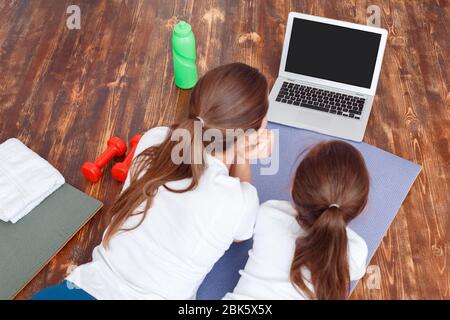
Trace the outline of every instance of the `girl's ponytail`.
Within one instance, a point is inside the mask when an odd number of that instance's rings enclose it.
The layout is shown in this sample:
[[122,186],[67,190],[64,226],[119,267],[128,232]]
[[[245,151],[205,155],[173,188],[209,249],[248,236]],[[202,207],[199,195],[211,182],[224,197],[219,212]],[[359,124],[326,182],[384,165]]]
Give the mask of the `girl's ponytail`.
[[[339,208],[331,207],[326,209],[306,232],[306,235],[297,239],[293,263],[291,266],[291,281],[311,299],[344,299],[347,294],[350,282],[347,255],[347,243],[346,224],[344,217]],[[304,278],[304,272],[300,272],[302,266],[306,266],[310,272],[310,279],[306,279],[314,285],[313,291],[306,286]]]
[[[198,184],[198,181],[204,170],[205,166],[205,151],[204,144],[202,139],[204,126],[204,120],[198,116],[191,115],[179,123],[171,127],[171,130],[168,136],[169,141],[174,137],[173,133],[176,130],[182,133],[184,129],[187,134],[181,138],[190,140],[186,146],[186,150],[181,150],[187,152],[190,154],[180,156],[184,159],[180,162],[175,161],[173,154],[175,145],[179,143],[178,139],[172,142],[167,149],[171,151],[171,162],[174,167],[180,166],[181,167],[186,166],[192,177],[191,184],[188,189],[178,190],[171,189],[166,186],[166,189],[175,192],[185,192],[190,190]],[[180,171],[184,177],[186,170],[180,170]]]
[[350,280],[348,254],[347,224],[363,210],[367,202],[369,187],[369,176],[362,156],[354,147],[347,143],[339,141],[332,141],[319,144],[312,148],[300,164],[295,174],[292,190],[292,198],[298,214],[296,219],[305,232],[297,240],[290,275],[292,283],[310,299],[345,299],[349,293]]
[[[190,153],[190,157],[194,157],[194,153],[202,155],[203,151],[203,145],[196,140],[199,138],[194,136],[195,118],[189,118],[179,123],[172,126],[169,131],[167,136],[163,142],[157,146],[153,146],[143,151],[133,162],[130,174],[130,186],[121,193],[114,204],[111,210],[115,213],[105,234],[103,241],[106,248],[113,235],[120,231],[129,231],[134,229],[141,225],[144,220],[158,190],[162,186],[173,192],[185,192],[191,190],[197,185],[199,178],[203,171],[203,160],[198,163],[191,163],[187,162],[177,164],[172,161],[172,151],[179,142],[171,139],[172,134],[174,130],[181,129],[185,130],[191,138],[190,142],[183,151]],[[170,181],[180,180],[188,176],[193,178],[188,188],[175,190],[168,187],[166,183]],[[143,215],[138,224],[128,228],[121,228],[130,215]],[[136,209],[144,201],[146,206],[141,210],[133,213],[130,208]],[[140,193],[135,191],[140,189]]]

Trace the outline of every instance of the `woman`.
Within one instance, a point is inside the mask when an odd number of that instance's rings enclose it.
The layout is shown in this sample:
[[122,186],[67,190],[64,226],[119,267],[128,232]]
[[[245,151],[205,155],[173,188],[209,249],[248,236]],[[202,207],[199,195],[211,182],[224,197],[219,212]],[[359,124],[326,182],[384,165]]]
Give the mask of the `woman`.
[[[214,264],[233,242],[251,238],[259,202],[256,190],[250,183],[251,177],[248,161],[260,153],[266,156],[270,153],[271,135],[263,135],[268,107],[268,87],[266,79],[258,70],[241,63],[234,63],[211,70],[202,77],[192,92],[189,105],[189,117],[170,128],[159,127],[149,130],[141,139],[136,150],[137,157],[122,192],[112,208],[112,220],[100,245],[94,249],[92,262],[77,267],[67,278],[67,282],[38,294],[34,299],[44,299],[55,292],[63,299],[70,299],[81,292],[85,298],[108,299],[194,299],[199,286]],[[203,138],[211,132],[216,134],[213,143],[217,148],[213,150],[207,148],[211,142]],[[241,134],[229,139],[229,131],[244,130],[255,130],[250,134]],[[182,143],[177,139],[181,136],[188,136],[190,141]],[[67,285],[80,289],[66,290]],[[254,141],[251,145],[241,142]]]

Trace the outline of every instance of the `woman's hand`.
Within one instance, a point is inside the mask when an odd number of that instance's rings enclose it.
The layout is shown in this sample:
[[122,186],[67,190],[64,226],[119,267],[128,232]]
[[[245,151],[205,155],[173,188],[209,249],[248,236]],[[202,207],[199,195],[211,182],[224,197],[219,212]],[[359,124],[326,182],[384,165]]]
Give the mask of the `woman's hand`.
[[234,162],[230,168],[230,175],[239,178],[243,182],[251,182],[251,172],[250,161],[262,158],[270,157],[272,153],[274,137],[272,131],[265,128],[243,136],[238,141],[236,147],[236,154]]
[[268,129],[259,129],[259,130],[250,134],[243,136],[237,144],[236,163],[244,163],[249,162],[253,160],[270,157],[272,153],[274,139],[273,132]]

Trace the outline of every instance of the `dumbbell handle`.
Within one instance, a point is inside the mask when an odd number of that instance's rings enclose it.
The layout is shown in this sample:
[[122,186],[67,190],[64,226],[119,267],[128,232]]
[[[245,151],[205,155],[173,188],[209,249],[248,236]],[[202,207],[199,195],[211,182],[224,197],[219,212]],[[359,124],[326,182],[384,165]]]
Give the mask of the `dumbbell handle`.
[[122,183],[124,183],[126,179],[129,170],[138,144],[142,136],[142,134],[138,134],[133,137],[130,141],[130,150],[128,154],[125,158],[123,162],[116,163],[112,168],[111,171],[112,175],[114,179]]
[[94,164],[100,168],[101,168],[105,167],[108,163],[110,161],[115,157],[118,151],[116,147],[112,146],[110,146],[109,148],[100,155],[98,157],[95,161]]
[[131,145],[131,149],[129,153],[125,158],[123,162],[123,163],[129,167],[130,166],[134,155],[138,144],[139,138],[138,140],[134,142],[135,143]]

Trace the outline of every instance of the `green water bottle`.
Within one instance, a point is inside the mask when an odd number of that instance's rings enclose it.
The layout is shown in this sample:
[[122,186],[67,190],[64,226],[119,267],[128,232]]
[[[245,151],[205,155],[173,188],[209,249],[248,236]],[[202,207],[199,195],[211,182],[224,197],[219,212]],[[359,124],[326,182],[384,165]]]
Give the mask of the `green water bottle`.
[[172,35],[172,50],[174,65],[175,85],[182,89],[189,89],[195,86],[197,79],[196,56],[195,38],[190,25],[184,21],[181,21],[175,25]]

